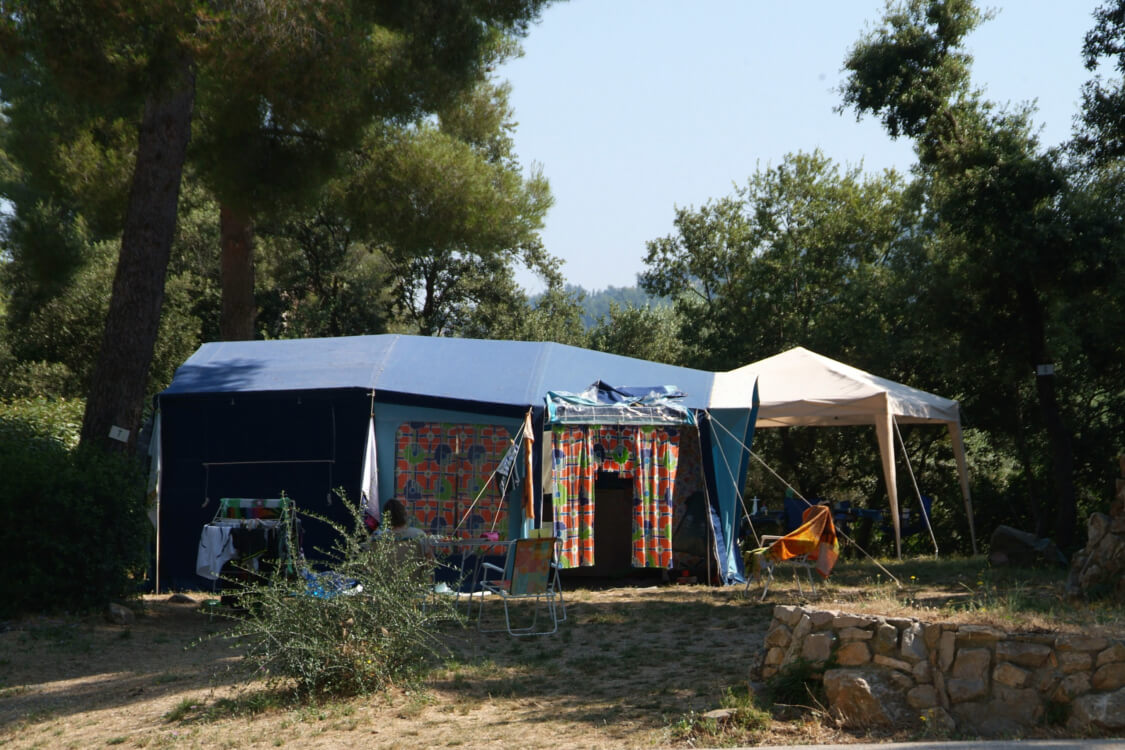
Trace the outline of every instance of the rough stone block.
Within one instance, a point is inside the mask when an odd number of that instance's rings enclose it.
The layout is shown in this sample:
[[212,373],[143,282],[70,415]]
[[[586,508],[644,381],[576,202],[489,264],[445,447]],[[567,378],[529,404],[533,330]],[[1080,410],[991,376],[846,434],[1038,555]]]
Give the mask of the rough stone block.
[[990,707],[995,716],[1002,717],[1024,727],[1033,726],[1037,724],[1043,712],[1043,704],[1035,690],[1023,688],[1015,688],[1004,685],[994,685]]
[[987,697],[988,693],[988,685],[983,679],[951,678],[946,681],[946,689],[951,703],[955,705]]
[[824,672],[824,685],[830,709],[846,726],[863,728],[892,726],[898,721],[907,719],[910,713],[905,704],[903,691],[887,679],[888,675],[877,670],[835,669]]
[[886,675],[887,679],[899,689],[903,694],[916,686],[914,680],[908,674],[894,670],[888,671],[884,670],[882,674]]
[[1031,684],[1040,694],[1049,696],[1053,694],[1062,680],[1062,675],[1058,670],[1050,667],[1044,667],[1034,672]]
[[1023,667],[1035,668],[1043,665],[1051,654],[1051,647],[1041,644],[1008,640],[1004,640],[997,643],[996,652],[997,659],[1001,661],[1007,661]]
[[1094,690],[1105,691],[1115,690],[1125,686],[1125,662],[1111,662],[1103,665],[1097,668],[1091,679],[1091,684]]
[[894,654],[897,650],[898,644],[898,629],[892,625],[886,622],[878,624],[875,628],[875,634],[873,640],[873,649],[877,654],[888,655]]
[[783,648],[777,647],[769,649],[766,654],[764,662],[765,665],[771,667],[778,667],[782,663],[785,652]]
[[880,654],[876,654],[873,659],[874,664],[902,672],[911,674],[913,665],[909,662]]
[[980,625],[962,625],[958,627],[956,639],[959,646],[970,645],[977,646],[993,644],[1006,637],[1006,633],[993,627]]
[[1058,652],[1069,651],[1099,652],[1105,649],[1109,646],[1109,641],[1103,637],[1090,636],[1079,634],[1063,634],[1056,637],[1055,647]]
[[791,605],[777,605],[774,607],[773,618],[791,628],[797,624],[803,614],[802,608]]
[[933,669],[931,665],[928,661],[922,661],[913,665],[912,674],[916,682],[925,684],[933,682]]
[[1125,727],[1125,688],[1109,693],[1092,694],[1079,697],[1073,703],[1067,727],[1073,731],[1083,731],[1093,727],[1111,730],[1119,730]]
[[1112,644],[1106,649],[1099,653],[1096,660],[1096,666],[1100,667],[1106,664],[1118,662],[1125,662],[1125,644],[1117,642]]
[[840,614],[833,619],[833,629],[842,630],[852,628],[868,628],[872,626],[875,621],[872,617],[860,615]]
[[871,653],[866,643],[862,641],[851,641],[846,643],[837,651],[837,660],[840,665],[845,667],[856,666],[860,666],[869,663],[871,659]]
[[832,648],[835,638],[831,632],[820,632],[811,634],[805,638],[801,652],[801,656],[808,661],[814,663],[822,663],[827,661],[831,655]]
[[126,626],[132,625],[135,621],[135,616],[133,612],[125,606],[115,603],[110,603],[107,608],[106,613],[106,617],[108,621],[114,624]]
[[1095,545],[1102,539],[1109,529],[1110,523],[1110,517],[1103,513],[1094,512],[1089,515],[1087,523],[1087,548],[1091,547]]
[[992,678],[994,682],[1011,688],[1024,688],[1029,684],[1032,674],[1031,672],[1007,662],[1000,662],[993,671]]
[[923,639],[923,626],[917,622],[913,622],[902,631],[900,648],[899,652],[903,659],[912,662],[922,661],[928,657],[928,651]]
[[939,647],[939,669],[943,672],[948,672],[953,664],[956,652],[955,646],[956,640],[956,633],[953,631],[944,631],[941,635]]
[[945,675],[940,671],[933,671],[933,683],[941,703],[942,707],[948,710],[951,704],[949,699]]
[[985,648],[961,648],[957,652],[951,671],[952,676],[958,678],[972,680],[986,681],[991,661],[991,652]]
[[1092,653],[1084,651],[1061,651],[1057,653],[1058,661],[1058,668],[1065,674],[1072,674],[1078,672],[1087,672],[1092,668],[1094,656]]
[[919,685],[908,691],[906,697],[907,704],[914,709],[924,709],[936,707],[940,704],[936,689],[931,685]]
[[888,617],[884,620],[889,624],[893,626],[898,630],[903,630],[916,622],[913,618],[897,617]]
[[837,613],[830,611],[821,611],[812,611],[808,613],[813,630],[818,631],[831,626],[835,618]]
[[1063,678],[1052,696],[1052,699],[1061,702],[1069,702],[1080,696],[1090,692],[1091,687],[1090,676],[1086,673],[1076,673]]
[[768,647],[777,647],[784,648],[788,646],[792,639],[792,632],[789,627],[777,621],[772,628],[767,633],[764,640],[764,645]]
[[928,650],[932,651],[937,648],[942,632],[941,626],[934,624],[926,624],[924,627],[924,633],[923,640]]
[[995,736],[1019,734],[1027,728],[1026,718],[1040,709],[1038,698],[1034,694],[1019,705],[1009,705],[998,699],[973,701],[953,705],[952,712],[960,728],[972,731],[984,736]]
[[801,652],[804,639],[808,636],[811,631],[811,620],[807,614],[802,614],[797,624],[793,630],[792,638],[787,650],[784,662],[788,663],[796,659]]
[[869,629],[863,629],[851,627],[837,631],[841,641],[869,640],[874,637],[874,632]]

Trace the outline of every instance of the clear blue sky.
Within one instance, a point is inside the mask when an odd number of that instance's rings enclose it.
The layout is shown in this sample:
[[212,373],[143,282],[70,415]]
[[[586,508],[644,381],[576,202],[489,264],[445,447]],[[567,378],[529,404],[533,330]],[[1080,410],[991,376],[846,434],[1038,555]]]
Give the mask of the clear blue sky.
[[[841,165],[862,165],[866,170],[909,169],[914,160],[909,141],[890,141],[875,120],[837,112],[844,57],[866,28],[877,24],[884,7],[882,0],[573,0],[550,6],[524,41],[525,55],[504,65],[496,74],[512,83],[516,149],[523,165],[541,164],[556,197],[542,236],[548,251],[564,260],[565,279],[590,290],[633,285],[644,264],[645,242],[671,233],[675,206],[694,207],[729,194],[759,168],[778,163],[786,153],[819,149]],[[1042,143],[1052,146],[1069,139],[1082,83],[1089,78],[1079,52],[1098,0],[1001,0],[990,5],[997,13],[968,39],[975,85],[996,103],[1037,100]],[[528,291],[539,292],[543,286],[528,272],[517,276]]]

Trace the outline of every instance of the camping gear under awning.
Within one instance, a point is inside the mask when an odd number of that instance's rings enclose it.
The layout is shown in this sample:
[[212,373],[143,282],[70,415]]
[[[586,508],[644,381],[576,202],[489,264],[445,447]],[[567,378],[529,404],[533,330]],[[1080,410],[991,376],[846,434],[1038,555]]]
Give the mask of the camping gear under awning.
[[958,402],[874,375],[800,347],[795,348],[726,373],[716,373],[710,405],[712,410],[746,403],[750,383],[756,380],[761,387],[761,403],[757,418],[757,427],[874,425],[879,443],[891,514],[896,532],[896,549],[901,555],[894,436],[895,424],[924,424],[945,425],[950,435],[975,553],[976,539]]

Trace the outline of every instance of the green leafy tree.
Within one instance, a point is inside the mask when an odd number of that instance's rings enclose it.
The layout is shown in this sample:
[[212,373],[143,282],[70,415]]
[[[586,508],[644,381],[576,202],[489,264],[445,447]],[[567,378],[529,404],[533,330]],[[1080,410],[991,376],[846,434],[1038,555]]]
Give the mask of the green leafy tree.
[[589,335],[583,321],[583,303],[581,292],[566,289],[557,277],[551,280],[547,289],[532,301],[509,276],[505,281],[507,293],[497,295],[486,303],[477,306],[467,318],[460,334],[468,337],[526,341],[545,341],[581,347],[589,346]]
[[1083,53],[1086,66],[1090,71],[1098,71],[1105,60],[1111,64],[1118,77],[1107,80],[1098,75],[1083,87],[1082,128],[1074,143],[1084,153],[1103,163],[1125,157],[1125,1],[1118,0],[1099,7],[1094,14],[1095,26],[1084,38]]
[[977,375],[972,388],[991,404],[971,403],[995,414],[993,425],[1014,438],[1030,475],[1035,471],[1037,448],[1032,437],[1017,434],[1031,423],[1041,428],[1046,439],[1044,463],[1050,467],[1051,497],[1042,500],[1051,511],[1042,519],[1041,533],[1052,531],[1063,547],[1075,544],[1077,514],[1073,436],[1065,406],[1072,396],[1059,390],[1071,382],[1052,368],[1065,343],[1066,317],[1056,315],[1067,299],[1085,294],[1097,280],[1089,273],[1109,261],[1076,213],[1071,180],[1058,152],[1041,148],[1035,135],[1029,106],[999,111],[970,86],[970,58],[962,49],[964,37],[986,17],[969,0],[912,1],[890,6],[881,24],[854,47],[845,63],[849,74],[843,89],[844,102],[858,113],[878,116],[890,135],[914,140],[926,196],[928,227],[936,240],[932,246],[933,278],[944,281],[930,290],[941,303],[929,307],[938,329],[953,332],[944,348],[948,362],[974,363],[959,368],[962,379]]
[[864,176],[857,167],[843,172],[824,155],[817,153],[788,155],[779,166],[760,170],[735,195],[709,202],[699,209],[677,209],[674,234],[649,242],[641,286],[651,294],[671,297],[681,320],[685,364],[711,369],[731,369],[799,344],[835,357],[849,354],[873,332],[885,328],[880,302],[885,266],[910,224],[904,188],[896,175]]
[[[120,254],[99,358],[93,374],[83,431],[83,442],[106,444],[111,424],[134,430],[139,423],[147,374],[158,328],[183,172],[195,112],[198,121],[230,126],[229,111],[258,113],[253,127],[276,132],[275,144],[321,141],[325,160],[347,148],[372,117],[421,111],[478,79],[484,60],[500,35],[523,33],[544,4],[539,0],[519,0],[483,5],[471,1],[366,3],[343,0],[314,4],[300,2],[205,4],[179,0],[155,5],[128,0],[89,4],[63,0],[45,3],[11,0],[0,6],[0,49],[4,54],[0,96],[8,100],[13,81],[34,80],[71,100],[122,117],[136,127],[135,159],[124,214]],[[355,64],[319,78],[321,57]],[[325,108],[323,96],[345,91],[352,106]],[[200,135],[219,132],[201,126]]]
[[394,307],[400,321],[422,335],[448,335],[457,331],[476,305],[498,303],[511,287],[506,280],[515,264],[524,264],[546,278],[556,273],[557,261],[544,251],[538,235],[552,200],[547,181],[537,167],[525,176],[513,151],[509,133],[514,126],[508,100],[508,86],[482,82],[442,111],[436,123],[420,121],[404,127],[374,129],[365,142],[363,159],[345,187],[350,221],[365,233],[384,258],[394,282]]
[[607,315],[600,316],[597,323],[589,332],[589,348],[614,354],[670,364],[682,364],[684,345],[680,337],[680,324],[675,310],[670,306],[619,306],[611,301]]

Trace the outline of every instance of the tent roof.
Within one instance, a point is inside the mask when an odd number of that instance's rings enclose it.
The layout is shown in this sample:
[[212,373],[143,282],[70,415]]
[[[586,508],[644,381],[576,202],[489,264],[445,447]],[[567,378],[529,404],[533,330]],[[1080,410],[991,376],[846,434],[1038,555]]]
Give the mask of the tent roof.
[[715,374],[553,343],[427,337],[388,334],[354,337],[205,343],[178,369],[172,382],[160,397],[201,394],[361,388],[407,396],[441,398],[464,402],[523,407],[543,405],[547,391],[581,391],[599,379],[619,386],[642,385],[672,385],[686,393],[683,404],[690,408],[707,408]]
[[716,408],[748,404],[756,377],[758,381],[761,403],[757,423],[759,427],[844,425],[869,425],[874,423],[876,415],[890,413],[901,423],[940,421],[960,423],[958,402],[879,377],[800,347],[796,348],[728,372],[716,374],[711,403]]

